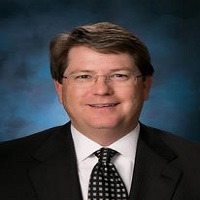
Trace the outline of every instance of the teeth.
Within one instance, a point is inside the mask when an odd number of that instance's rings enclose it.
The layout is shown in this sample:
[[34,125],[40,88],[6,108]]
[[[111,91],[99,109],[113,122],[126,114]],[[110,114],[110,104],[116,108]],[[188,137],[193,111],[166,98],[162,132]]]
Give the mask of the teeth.
[[106,107],[112,107],[116,105],[117,104],[99,104],[95,105],[90,105],[93,107],[101,108]]

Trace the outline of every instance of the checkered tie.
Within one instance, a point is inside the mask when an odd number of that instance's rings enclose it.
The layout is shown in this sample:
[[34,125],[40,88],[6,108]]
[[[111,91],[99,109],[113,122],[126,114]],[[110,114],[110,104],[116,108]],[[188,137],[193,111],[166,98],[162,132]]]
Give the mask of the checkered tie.
[[99,158],[98,162],[94,167],[91,174],[90,179],[88,196],[88,200],[127,200],[128,196],[126,188],[120,176],[117,171],[116,167],[110,161],[112,158],[117,152],[114,150],[107,148],[101,148],[101,149],[97,151],[94,154]]

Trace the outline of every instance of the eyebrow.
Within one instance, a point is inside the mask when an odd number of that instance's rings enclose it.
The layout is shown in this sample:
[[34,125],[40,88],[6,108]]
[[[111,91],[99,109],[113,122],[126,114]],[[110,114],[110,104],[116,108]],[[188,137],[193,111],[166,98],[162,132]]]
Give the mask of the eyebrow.
[[124,68],[112,69],[111,72],[122,71],[135,71],[137,69],[133,68],[129,68],[128,67]]
[[[80,70],[75,70],[70,72],[70,75],[78,73],[98,73],[94,70],[87,69],[84,69]],[[133,71],[133,72],[137,70],[133,67],[132,69],[131,69],[127,67],[125,68],[116,68],[112,69],[107,73],[111,73],[121,71]]]
[[71,71],[70,74],[71,75],[78,73],[92,73],[96,71],[90,70],[73,70],[75,71]]

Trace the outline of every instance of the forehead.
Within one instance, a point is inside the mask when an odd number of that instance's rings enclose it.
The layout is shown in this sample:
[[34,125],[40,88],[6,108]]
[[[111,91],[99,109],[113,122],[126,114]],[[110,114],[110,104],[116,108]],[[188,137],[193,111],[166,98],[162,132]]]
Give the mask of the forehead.
[[128,53],[101,53],[94,50],[90,48],[83,46],[77,46],[79,47],[74,47],[69,51],[68,58],[68,65],[67,70],[71,71],[78,70],[86,70],[99,71],[120,70],[136,70],[137,68],[134,63],[134,60],[132,56]]

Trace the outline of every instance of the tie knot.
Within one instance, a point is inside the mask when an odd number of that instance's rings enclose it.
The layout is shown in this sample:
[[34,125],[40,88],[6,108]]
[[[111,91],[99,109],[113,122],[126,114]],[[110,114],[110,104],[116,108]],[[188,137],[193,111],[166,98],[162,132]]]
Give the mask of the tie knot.
[[104,162],[109,163],[114,156],[114,155],[118,152],[114,150],[109,148],[102,148],[98,150],[95,152],[96,157],[97,156],[99,160],[99,162]]

